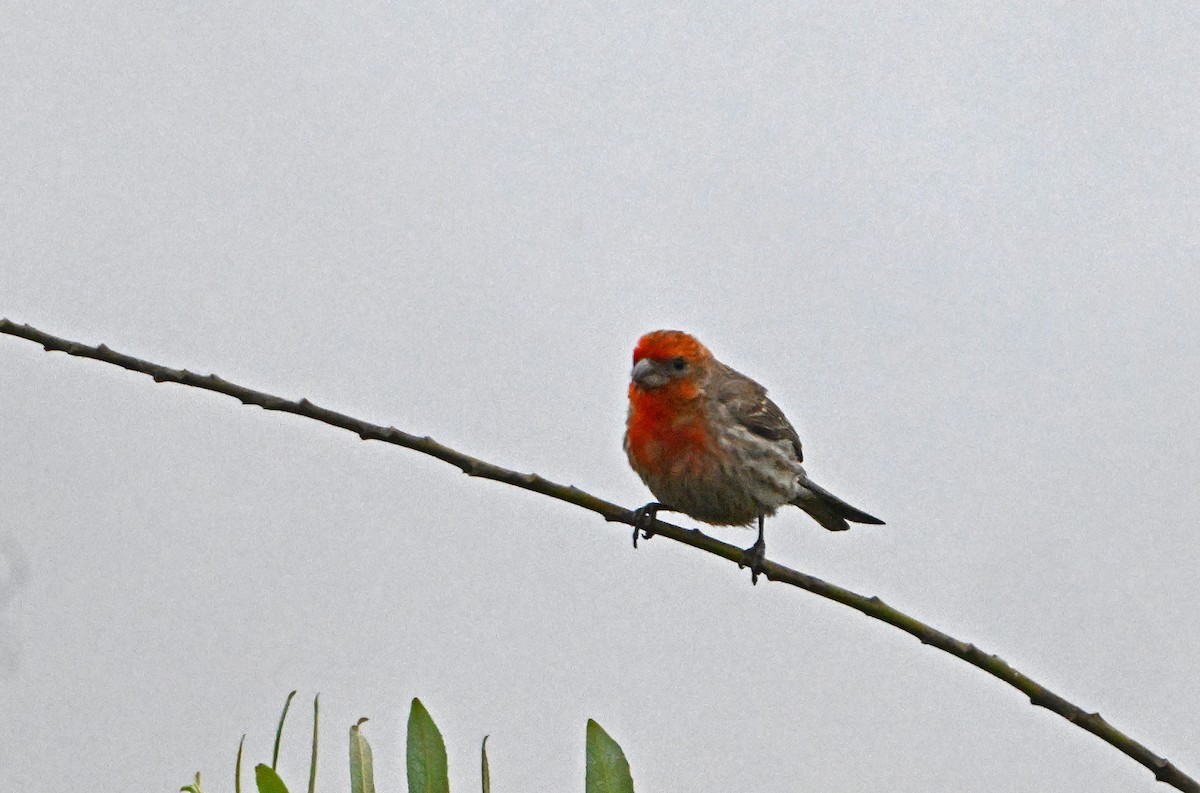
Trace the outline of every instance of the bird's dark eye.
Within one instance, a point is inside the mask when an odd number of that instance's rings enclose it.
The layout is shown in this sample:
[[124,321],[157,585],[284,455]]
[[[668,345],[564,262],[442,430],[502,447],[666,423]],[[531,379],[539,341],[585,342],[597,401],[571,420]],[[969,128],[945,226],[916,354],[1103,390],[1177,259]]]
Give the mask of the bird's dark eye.
[[678,372],[683,372],[686,368],[686,361],[684,357],[676,357],[671,361],[671,365],[674,370]]

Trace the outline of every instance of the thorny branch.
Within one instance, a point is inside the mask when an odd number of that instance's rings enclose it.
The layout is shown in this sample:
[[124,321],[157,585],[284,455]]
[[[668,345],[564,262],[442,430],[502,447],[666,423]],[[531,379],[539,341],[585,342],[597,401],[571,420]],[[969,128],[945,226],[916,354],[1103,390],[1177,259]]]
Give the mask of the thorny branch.
[[[90,358],[151,376],[157,382],[172,382],[225,394],[249,405],[292,413],[350,431],[364,440],[378,440],[409,448],[450,463],[469,475],[494,480],[552,497],[600,514],[607,521],[633,525],[634,512],[569,485],[562,485],[532,473],[521,473],[483,461],[443,445],[429,437],[413,435],[396,428],[377,425],[316,405],[305,398],[293,401],[226,381],[214,374],[204,375],[147,362],[115,351],[102,344],[93,347],[54,336],[34,328],[0,318],[0,333],[20,337],[42,345],[46,351],[62,351],[74,356]],[[880,598],[864,596],[809,575],[764,559],[762,573],[769,580],[789,584],[850,607],[901,630],[992,675],[1028,696],[1032,704],[1055,712],[1073,724],[1093,734],[1149,769],[1156,779],[1187,793],[1200,793],[1200,783],[1119,730],[1095,712],[1087,712],[1023,674],[997,656],[956,639],[884,603]],[[695,529],[686,529],[658,520],[653,531],[657,534],[737,563],[742,559],[742,549],[710,537]]]

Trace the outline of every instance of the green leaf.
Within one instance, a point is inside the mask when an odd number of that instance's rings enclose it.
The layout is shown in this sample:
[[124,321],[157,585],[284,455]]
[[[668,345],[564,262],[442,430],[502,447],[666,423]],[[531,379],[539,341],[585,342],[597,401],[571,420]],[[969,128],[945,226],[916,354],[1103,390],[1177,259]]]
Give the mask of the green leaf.
[[350,730],[350,765],[351,787],[352,793],[375,793],[373,778],[373,765],[371,748],[360,728],[367,719],[363,717]]
[[192,784],[184,786],[180,788],[181,793],[202,793],[200,773],[198,771],[195,775],[195,780]]
[[240,786],[244,743],[246,735],[244,733],[239,743],[239,745],[236,759],[235,772],[235,793],[241,793],[241,784]]
[[408,722],[407,755],[408,793],[449,793],[449,787],[445,746],[441,735],[426,709],[418,699],[413,699]]
[[628,763],[619,745],[593,720],[589,719],[587,723],[586,736],[586,793],[633,793],[634,789]]
[[288,793],[287,787],[275,771],[270,767],[264,764],[260,764],[255,767],[255,775],[257,787],[259,793]]
[[277,762],[279,751],[282,732],[288,711],[293,698],[297,693],[294,689],[288,696],[282,711],[275,738],[271,768],[274,769],[277,767]]
[[482,793],[490,793],[490,775],[488,758],[486,750],[486,743],[489,736],[485,736],[482,743],[481,752]]
[[319,693],[314,698],[313,734],[308,789],[308,793],[315,793],[315,783],[317,770],[317,766],[319,707]]

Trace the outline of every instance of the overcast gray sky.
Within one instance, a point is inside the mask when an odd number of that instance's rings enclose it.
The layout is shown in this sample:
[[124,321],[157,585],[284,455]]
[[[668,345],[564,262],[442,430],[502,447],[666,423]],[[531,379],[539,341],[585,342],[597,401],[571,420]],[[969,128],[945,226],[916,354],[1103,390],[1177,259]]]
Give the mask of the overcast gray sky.
[[[1000,657],[1200,774],[1200,541],[1200,310],[1200,9],[1192,2],[1085,4],[801,3],[758,6],[410,3],[6,4],[0,15],[0,316],[425,434],[501,465],[537,472],[633,507],[650,499],[620,451],[631,348],[642,331],[669,326],[693,331],[727,362],[764,383],[801,432],[812,477],[889,524],[831,536],[795,509],[768,524],[771,557],[888,602]],[[774,583],[751,588],[746,572],[661,539],[632,551],[627,530],[553,500],[464,476],[432,459],[335,430],[0,337],[0,549],[28,567],[0,601],[0,790],[175,790],[202,769],[210,792],[228,790],[239,736],[256,762],[268,757],[277,711],[290,688],[324,701],[323,789],[345,788],[346,729],[365,714],[383,790],[399,790],[407,701],[419,695],[445,732],[456,790],[476,789],[478,741],[487,733],[497,791],[582,791],[585,719],[594,717],[625,747],[639,791],[1153,791],[1148,771],[984,674],[848,609]],[[304,779],[306,703],[283,750],[284,777]],[[754,535],[730,528],[717,535],[748,546]]]

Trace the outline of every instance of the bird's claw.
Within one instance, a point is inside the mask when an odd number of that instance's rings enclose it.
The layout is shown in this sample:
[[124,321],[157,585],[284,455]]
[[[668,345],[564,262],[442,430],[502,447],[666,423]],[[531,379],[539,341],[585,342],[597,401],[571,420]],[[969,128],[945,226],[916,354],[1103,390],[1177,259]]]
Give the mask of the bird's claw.
[[668,508],[663,504],[658,502],[651,502],[635,510],[633,514],[633,530],[632,539],[634,548],[638,548],[639,534],[641,534],[641,539],[647,540],[654,536],[654,528],[659,510]]
[[752,585],[756,585],[759,575],[765,575],[763,567],[765,559],[765,544],[760,540],[752,546],[744,551],[738,565],[739,569],[750,568],[752,579]]

